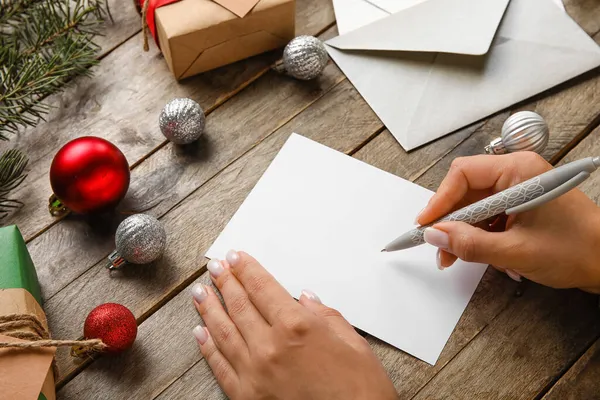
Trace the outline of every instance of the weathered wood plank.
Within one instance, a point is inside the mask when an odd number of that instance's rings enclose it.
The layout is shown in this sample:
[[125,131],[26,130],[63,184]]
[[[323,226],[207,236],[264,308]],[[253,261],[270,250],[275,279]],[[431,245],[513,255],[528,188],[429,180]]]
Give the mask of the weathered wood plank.
[[[127,40],[141,30],[141,18],[135,9],[133,1],[108,0],[108,5],[113,19],[107,18],[106,22],[106,26],[103,31],[101,36],[97,38],[96,42],[101,48],[100,57],[102,58]],[[139,49],[143,49],[141,40],[139,43]]]
[[[351,151],[378,129],[380,122],[363,101],[352,101],[360,97],[348,82],[344,81],[311,107],[277,131],[276,139],[266,139],[278,144],[267,147],[262,144],[253,148],[250,152],[257,155],[250,161],[237,163],[226,171],[237,170],[236,174],[227,173],[209,181],[162,218],[168,233],[168,245],[165,257],[154,266],[126,268],[121,276],[110,277],[100,262],[48,301],[45,308],[54,337],[76,337],[80,335],[80,326],[74,325],[72,321],[83,321],[87,313],[97,304],[108,301],[118,302],[130,307],[137,317],[153,312],[159,303],[167,298],[171,292],[180,290],[199,274],[198,270],[204,263],[203,254],[246,195],[283,142],[294,129],[342,151]],[[77,368],[65,353],[59,352],[57,358],[62,377]],[[143,163],[139,168],[149,178],[157,166],[151,163],[146,170]],[[238,187],[231,187],[225,181],[243,173],[235,182]],[[158,185],[161,183],[149,180],[147,185]],[[318,118],[326,113],[329,118]],[[199,168],[189,164],[187,168]],[[194,249],[191,255],[189,249]]]
[[418,393],[415,399],[472,398],[496,398],[529,399],[534,397],[595,338],[600,330],[600,321],[597,317],[597,297],[576,290],[560,291],[531,284],[522,297],[517,299],[503,312]]
[[[35,128],[23,131],[10,142],[10,146],[26,150],[30,159],[29,176],[22,186],[14,192],[14,197],[22,199],[25,204],[23,208],[6,219],[4,223],[18,225],[27,241],[57,221],[47,212],[47,202],[51,192],[48,176],[49,167],[54,154],[63,144],[76,137],[88,135],[100,136],[116,144],[123,152],[131,165],[139,162],[166,142],[158,127],[157,118],[164,104],[173,97],[189,97],[197,101],[207,111],[213,110],[267,71],[272,62],[279,56],[277,51],[265,54],[188,79],[180,83],[175,81],[156,47],[146,54],[141,49],[141,34],[138,34],[108,55],[96,69],[96,75],[91,79],[77,79],[72,86],[62,93],[48,98],[47,102],[54,107],[44,123]],[[316,0],[299,0],[297,6],[297,29],[299,33],[317,34],[333,23],[334,17],[330,1]]]
[[600,397],[600,340],[597,340],[586,352],[560,379],[543,398],[543,400],[567,400],[596,399]]
[[[587,136],[558,163],[560,165],[577,160],[582,158],[596,156],[600,155],[600,127],[597,127],[594,131]],[[590,176],[587,180],[582,183],[579,187],[582,191],[598,204],[600,204],[600,175],[596,173]]]
[[563,0],[567,12],[574,20],[578,22],[583,29],[595,39],[597,39],[593,36],[600,32],[600,9],[597,4],[597,0]]
[[[180,277],[193,271],[199,273],[194,265],[201,265],[202,256],[242,202],[291,133],[295,131],[336,149],[348,153],[355,149],[379,127],[380,123],[364,102],[350,100],[360,98],[353,88],[345,81],[310,108],[268,138],[190,196],[163,218],[165,225],[175,230],[176,239],[170,239],[168,253],[171,269],[170,275]],[[432,145],[437,151],[427,148],[421,149],[423,156],[407,158],[405,165],[430,163],[432,158],[438,157],[465,137],[458,135]],[[101,387],[102,383],[89,376],[87,369],[65,386],[60,393],[65,398],[75,398],[75,394]],[[148,319],[154,319],[159,312],[162,318],[174,318],[198,321],[193,308],[179,307],[171,308],[171,303],[179,300],[172,300]],[[139,286],[129,292],[136,298],[143,298],[133,303],[120,293],[98,293],[87,286],[86,293],[92,292],[91,296],[101,295],[111,298],[115,295],[119,296],[119,301],[131,305],[135,313],[146,299],[142,297]],[[79,312],[67,304],[74,304],[73,297],[64,297],[65,290],[50,301],[45,310],[63,310],[67,306],[67,314],[72,315]],[[165,322],[161,328],[162,332],[147,333],[149,343],[160,339],[155,335],[169,335],[171,323]],[[181,368],[178,374],[182,374],[199,361],[200,354],[194,352],[186,357],[188,364],[186,368]],[[166,367],[170,357],[163,353],[155,356]],[[203,387],[209,383],[204,379],[198,379],[192,388]],[[117,397],[127,388],[121,387],[106,395]],[[153,385],[154,377],[149,377],[142,386]],[[174,298],[188,297],[189,293],[185,291]],[[191,255],[183,250],[193,248],[197,251]],[[148,296],[156,294],[156,290],[148,288]],[[176,371],[170,366],[169,381]],[[90,279],[85,279],[88,285],[97,285]],[[73,290],[73,296],[80,297],[79,290]],[[59,304],[54,302],[59,298],[65,299]],[[329,118],[317,118],[325,113]],[[206,398],[207,393],[201,392],[202,398]],[[144,322],[139,329],[146,329]],[[100,287],[107,287],[105,283],[100,283]],[[132,393],[138,393],[136,385]],[[215,388],[214,384],[210,384],[211,391]],[[144,346],[143,342],[138,342],[139,346]],[[80,278],[73,284],[79,284]],[[129,360],[133,365],[137,361]],[[71,292],[71,284],[67,289]]]
[[[130,189],[123,207],[144,210],[159,216],[224,167],[332,88],[344,78],[332,62],[318,81],[307,83],[294,80],[271,71],[266,76],[229,101],[226,106],[212,113],[207,120],[206,134],[198,143],[183,147],[167,144],[133,170]],[[124,216],[116,214],[109,218],[103,217],[95,220],[72,216],[65,219],[27,244],[32,257],[37,266],[44,297],[49,298],[71,281],[108,254],[114,244],[113,236],[117,225]],[[161,146],[164,138],[158,129],[156,118],[151,119],[146,133],[138,124],[137,130],[125,131],[116,139],[123,141],[119,148],[128,148],[140,157],[147,157],[140,151],[148,151],[153,146]],[[197,95],[209,93],[216,95],[224,88],[221,83],[212,83],[218,91],[202,85],[189,86],[189,90]],[[238,68],[243,64],[225,70],[226,75],[238,85],[243,83],[235,78],[235,73],[246,74]],[[40,185],[35,187],[31,196],[44,195],[37,190],[48,183],[44,174],[37,180]],[[181,91],[180,87],[172,86],[169,79],[166,92]],[[45,218],[47,211],[37,209],[38,217]],[[131,120],[125,124],[137,123],[138,117],[130,116]],[[100,124],[99,117],[92,117],[95,124]],[[202,75],[206,83],[210,83],[210,77]],[[19,215],[27,211],[27,204],[22,211],[14,215]],[[142,137],[147,134],[154,135],[152,139]],[[117,69],[126,67],[118,62]],[[254,62],[259,63],[265,60],[259,58]],[[331,29],[325,35],[334,35]],[[104,99],[109,98],[109,89]],[[140,140],[143,144],[135,145]],[[120,53],[121,48],[114,53]]]

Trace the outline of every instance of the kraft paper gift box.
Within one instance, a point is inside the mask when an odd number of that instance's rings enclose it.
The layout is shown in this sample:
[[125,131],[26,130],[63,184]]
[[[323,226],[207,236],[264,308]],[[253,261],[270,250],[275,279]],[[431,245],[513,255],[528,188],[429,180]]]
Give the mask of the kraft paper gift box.
[[284,46],[295,37],[295,0],[150,0],[147,17],[148,25],[171,71],[178,80],[197,74]]
[[[28,252],[24,241],[17,227],[13,225],[8,227],[0,228],[0,327],[4,326],[0,331],[0,342],[8,342],[21,340],[14,337],[8,336],[17,330],[34,333],[34,328],[6,328],[6,316],[17,314],[34,316],[44,330],[48,331],[46,317],[42,308],[41,292],[34,265]],[[31,400],[55,400],[55,387],[52,363],[55,352],[54,348],[48,348],[29,350],[10,348],[0,349],[0,399]]]

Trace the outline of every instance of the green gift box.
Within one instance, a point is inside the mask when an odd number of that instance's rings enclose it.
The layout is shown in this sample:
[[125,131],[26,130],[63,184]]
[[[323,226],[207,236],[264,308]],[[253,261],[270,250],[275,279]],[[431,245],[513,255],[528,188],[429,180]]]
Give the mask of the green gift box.
[[19,288],[27,290],[35,299],[42,306],[41,291],[35,268],[26,246],[25,242],[17,226],[13,225],[4,228],[0,228],[0,289],[6,289]]
[[[47,320],[42,307],[41,291],[35,268],[23,238],[17,226],[0,227],[0,342],[13,342],[21,340],[32,340],[39,336],[39,330],[48,332]],[[31,349],[0,348],[0,386],[3,398],[30,400],[55,400],[54,376],[52,370],[52,361],[54,357],[55,348]],[[37,329],[31,325],[31,320],[36,321]]]

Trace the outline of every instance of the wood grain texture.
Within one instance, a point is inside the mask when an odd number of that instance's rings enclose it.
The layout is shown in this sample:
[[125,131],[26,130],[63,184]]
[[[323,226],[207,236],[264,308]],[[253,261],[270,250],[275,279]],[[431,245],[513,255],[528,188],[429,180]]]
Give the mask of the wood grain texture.
[[[203,254],[225,225],[284,142],[286,137],[294,131],[301,132],[329,146],[349,152],[359,145],[379,127],[380,123],[364,102],[351,101],[360,97],[346,81],[339,85],[311,107],[278,130],[274,140],[270,136],[258,146],[253,147],[248,154],[256,154],[253,158],[246,156],[196,190],[161,219],[168,233],[168,243],[165,257],[154,266],[142,267],[132,266],[111,277],[101,262],[91,268],[46,303],[45,308],[54,337],[76,337],[80,335],[80,327],[72,321],[83,321],[88,312],[96,305],[108,301],[117,302],[128,306],[139,319],[152,312],[174,291],[180,290],[199,274],[199,268],[205,264]],[[62,377],[77,369],[77,365],[65,352],[59,351],[57,358]],[[236,178],[235,183],[227,182]],[[347,107],[353,103],[357,107]],[[326,113],[329,118],[321,118]]]
[[567,13],[576,21],[577,21],[586,32],[593,37],[600,31],[600,9],[597,0],[563,0]]
[[[49,113],[46,122],[33,129],[27,129],[15,137],[9,144],[26,151],[30,159],[29,176],[22,186],[15,191],[14,196],[23,200],[25,206],[5,220],[5,224],[17,224],[27,241],[57,221],[47,212],[47,202],[51,192],[48,176],[49,166],[56,151],[68,141],[81,136],[90,135],[102,137],[112,142],[122,150],[131,165],[138,163],[167,142],[158,128],[157,117],[165,103],[175,97],[187,97],[195,99],[208,113],[219,106],[267,71],[281,53],[276,51],[248,59],[180,82],[175,81],[156,47],[146,54],[141,48],[141,34],[138,34],[109,54],[96,69],[96,75],[92,78],[77,79],[69,89],[63,93],[48,98],[47,102],[55,108]],[[333,23],[334,18],[330,0],[297,0],[297,29],[298,33],[317,34]]]
[[[571,162],[580,159],[600,155],[600,127],[597,127],[594,131],[584,138],[576,147],[566,154],[564,158],[560,160],[559,165]],[[600,173],[597,172],[593,174],[577,188],[581,190],[593,200],[596,204],[600,205]]]
[[531,284],[522,297],[516,299],[481,333],[473,340],[418,393],[416,399],[468,398],[495,398],[528,399],[535,397],[546,385],[581,353],[600,332],[600,321],[597,317],[597,297],[575,290],[555,290]]
[[587,400],[598,399],[600,396],[600,340],[597,340],[585,353],[560,379],[543,398],[543,400]]
[[[101,48],[100,57],[102,58],[131,37],[141,31],[141,16],[138,14],[132,1],[114,0],[109,0],[108,5],[113,19],[107,18],[104,29],[99,37],[95,41]],[[142,49],[142,43],[140,40],[138,48]]]

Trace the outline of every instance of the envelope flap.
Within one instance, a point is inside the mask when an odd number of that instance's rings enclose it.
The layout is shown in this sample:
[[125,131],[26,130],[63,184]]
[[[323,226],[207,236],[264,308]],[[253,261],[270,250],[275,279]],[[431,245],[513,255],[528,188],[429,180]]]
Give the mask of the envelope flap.
[[487,53],[510,0],[428,0],[357,29],[353,31],[329,40],[328,44],[341,50],[409,51],[455,53],[459,54],[480,55]]

